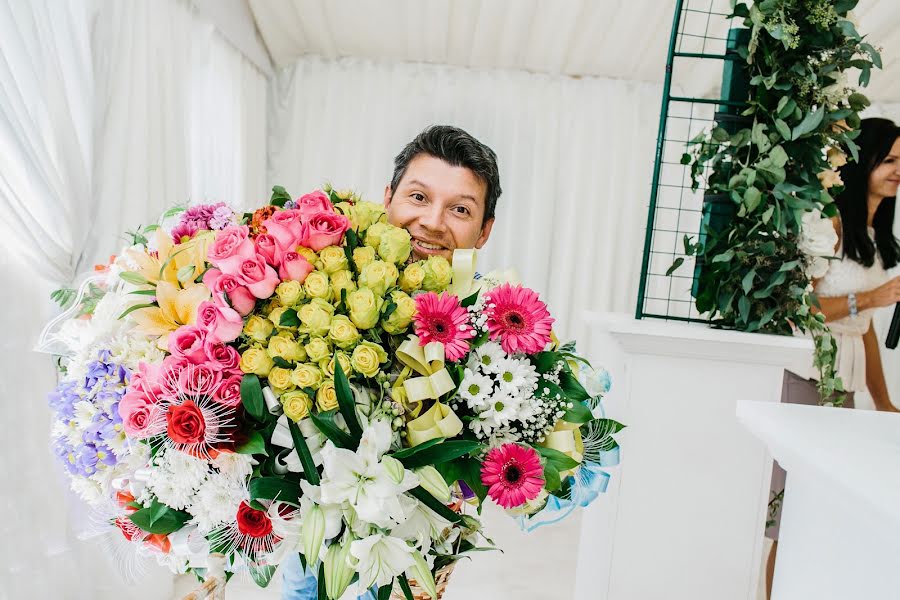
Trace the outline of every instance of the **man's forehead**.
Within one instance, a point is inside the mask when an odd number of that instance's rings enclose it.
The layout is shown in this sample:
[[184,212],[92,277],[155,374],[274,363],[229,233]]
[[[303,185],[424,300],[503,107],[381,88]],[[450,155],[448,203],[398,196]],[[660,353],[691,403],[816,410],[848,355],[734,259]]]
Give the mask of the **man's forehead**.
[[482,204],[486,201],[487,183],[473,171],[465,166],[453,165],[443,159],[426,154],[420,154],[410,161],[398,187],[420,187],[427,191],[438,192],[462,199],[466,199]]

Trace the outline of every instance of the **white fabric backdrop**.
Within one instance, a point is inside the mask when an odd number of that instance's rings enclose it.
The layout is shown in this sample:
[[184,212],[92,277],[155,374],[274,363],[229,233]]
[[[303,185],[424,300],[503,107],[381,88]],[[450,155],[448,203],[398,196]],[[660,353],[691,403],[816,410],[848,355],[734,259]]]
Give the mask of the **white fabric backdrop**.
[[420,64],[305,58],[278,73],[270,93],[269,180],[298,195],[329,180],[339,187],[354,187],[368,199],[379,202],[392,173],[393,156],[426,125],[443,123],[461,126],[498,153],[503,191],[492,236],[479,258],[480,270],[515,266],[525,282],[543,294],[557,318],[560,337],[580,335],[576,322],[581,309],[628,311],[634,310],[661,90],[658,85],[592,78],[578,79],[500,70],[478,70]]
[[[48,293],[120,248],[122,231],[155,219],[164,207],[177,203],[223,200],[242,207],[265,197],[266,78],[191,9],[186,0],[0,1],[0,238],[3,248],[0,270],[3,336],[0,345],[4,406],[7,410],[0,447],[0,499],[7,515],[0,525],[0,598],[122,597],[126,589],[100,547],[79,540],[78,502],[67,500],[66,483],[49,449],[50,414],[43,399],[55,381],[51,357],[29,352],[44,322],[54,313]],[[164,598],[171,594],[171,577],[157,570],[127,593],[130,598]]]

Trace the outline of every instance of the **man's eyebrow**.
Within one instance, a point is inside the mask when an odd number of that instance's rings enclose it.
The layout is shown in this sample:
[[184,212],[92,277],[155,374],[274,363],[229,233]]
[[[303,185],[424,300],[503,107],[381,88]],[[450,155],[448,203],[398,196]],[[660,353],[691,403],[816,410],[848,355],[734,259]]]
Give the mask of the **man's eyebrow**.
[[426,189],[430,189],[428,185],[425,183],[414,179],[407,182],[407,185],[412,185],[421,187]]

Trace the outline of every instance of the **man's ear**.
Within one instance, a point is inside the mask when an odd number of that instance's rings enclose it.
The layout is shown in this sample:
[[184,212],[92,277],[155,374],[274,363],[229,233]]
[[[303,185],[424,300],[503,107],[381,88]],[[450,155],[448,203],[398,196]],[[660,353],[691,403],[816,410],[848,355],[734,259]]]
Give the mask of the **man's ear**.
[[386,210],[389,206],[392,198],[393,191],[389,183],[385,188],[383,203]]
[[482,248],[487,241],[490,235],[494,221],[493,217],[486,221],[482,227],[481,233],[474,246],[478,249]]

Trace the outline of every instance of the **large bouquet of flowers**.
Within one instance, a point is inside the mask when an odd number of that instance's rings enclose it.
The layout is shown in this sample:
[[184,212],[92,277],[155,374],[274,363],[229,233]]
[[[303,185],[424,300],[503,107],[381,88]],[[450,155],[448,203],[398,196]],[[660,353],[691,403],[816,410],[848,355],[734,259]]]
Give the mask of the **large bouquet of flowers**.
[[150,554],[174,570],[208,578],[217,557],[228,573],[247,571],[259,585],[267,585],[281,560],[295,552],[317,574],[325,596],[336,599],[355,581],[361,589],[379,587],[379,597],[411,597],[415,588],[436,599],[453,563],[469,552],[491,546],[477,517],[487,497],[510,512],[527,530],[559,519],[605,490],[609,467],[618,463],[618,445],[612,436],[623,426],[604,417],[600,399],[610,386],[605,371],[594,371],[571,344],[559,345],[552,332],[553,318],[535,292],[498,276],[476,276],[474,251],[456,251],[452,264],[438,256],[412,261],[409,233],[387,223],[382,207],[328,187],[295,200],[276,186],[270,205],[239,215],[223,204],[169,210],[159,223],[131,233],[134,243],[82,285],[76,298],[73,289],[56,294],[71,307],[45,330],[44,348],[61,355],[61,381],[49,400],[57,415],[52,439],[78,493],[140,554]]

